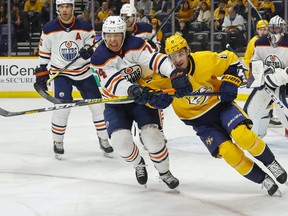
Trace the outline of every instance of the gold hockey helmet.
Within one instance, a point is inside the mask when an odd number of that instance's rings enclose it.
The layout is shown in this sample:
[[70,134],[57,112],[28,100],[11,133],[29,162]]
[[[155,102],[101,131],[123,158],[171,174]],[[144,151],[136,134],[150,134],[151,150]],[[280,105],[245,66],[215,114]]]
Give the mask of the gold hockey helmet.
[[256,25],[256,29],[263,28],[268,28],[268,21],[266,20],[259,20]]
[[166,54],[170,55],[171,54],[183,48],[189,48],[188,45],[187,41],[179,34],[177,33],[167,38],[165,42],[165,50]]

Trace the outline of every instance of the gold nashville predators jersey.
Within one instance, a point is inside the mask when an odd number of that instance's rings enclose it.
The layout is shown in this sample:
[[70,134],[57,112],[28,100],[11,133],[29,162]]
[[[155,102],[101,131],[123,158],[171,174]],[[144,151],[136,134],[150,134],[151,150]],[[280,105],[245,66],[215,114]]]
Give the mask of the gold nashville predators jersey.
[[[234,65],[239,63],[238,57],[232,52],[228,51],[224,51],[220,53],[213,52],[207,51],[199,52],[191,53],[189,57],[189,65],[190,69],[188,74],[190,83],[192,84],[193,89],[193,93],[214,92],[219,92],[220,87],[221,83],[221,77],[226,71],[230,65]],[[178,98],[174,98],[172,105],[176,114],[180,119],[185,120],[190,120],[195,119],[201,116],[206,113],[218,104],[220,103],[220,97],[216,96],[198,96]]]

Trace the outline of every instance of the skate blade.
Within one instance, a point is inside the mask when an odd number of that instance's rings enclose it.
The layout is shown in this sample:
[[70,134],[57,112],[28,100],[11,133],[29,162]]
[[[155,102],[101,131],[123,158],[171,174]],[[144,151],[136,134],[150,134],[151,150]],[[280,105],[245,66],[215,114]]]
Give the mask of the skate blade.
[[104,152],[103,155],[108,158],[113,158],[113,153],[108,153]]
[[284,185],[288,186],[288,182],[287,180],[284,184]]
[[62,160],[62,156],[64,155],[61,154],[55,154],[55,158],[58,160]]
[[280,190],[277,190],[273,195],[273,197],[282,197],[282,194]]
[[147,184],[145,184],[143,185],[146,190],[147,188]]

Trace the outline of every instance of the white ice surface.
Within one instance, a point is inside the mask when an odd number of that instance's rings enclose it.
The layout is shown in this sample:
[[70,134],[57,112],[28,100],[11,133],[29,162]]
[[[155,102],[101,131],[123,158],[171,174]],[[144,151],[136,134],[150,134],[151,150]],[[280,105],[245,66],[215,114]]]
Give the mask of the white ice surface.
[[[218,216],[248,216],[252,215],[267,216],[277,216],[288,215],[288,187],[284,185],[279,185],[283,195],[282,197],[270,197],[260,185],[249,181],[241,176],[226,164],[224,160],[212,158],[205,147],[196,136],[192,128],[186,126],[177,119],[170,107],[165,111],[165,122],[164,128],[170,151],[170,164],[172,173],[180,179],[179,193],[169,190],[165,184],[159,182],[158,174],[148,157],[147,153],[141,146],[140,150],[148,165],[149,178],[147,189],[139,185],[135,178],[133,166],[123,161],[115,151],[113,159],[105,158],[100,150],[95,130],[91,119],[91,115],[87,107],[80,107],[72,109],[65,137],[65,154],[63,160],[59,161],[54,158],[50,125],[52,112],[41,113],[14,117],[0,117],[0,216],[116,216],[121,215],[132,216],[204,216],[209,215]],[[288,170],[288,138],[284,138],[284,128],[279,129],[270,129],[265,139],[281,164]],[[52,104],[42,99],[0,99],[0,107],[14,111],[53,106]],[[139,138],[135,137],[135,141],[140,147]]]

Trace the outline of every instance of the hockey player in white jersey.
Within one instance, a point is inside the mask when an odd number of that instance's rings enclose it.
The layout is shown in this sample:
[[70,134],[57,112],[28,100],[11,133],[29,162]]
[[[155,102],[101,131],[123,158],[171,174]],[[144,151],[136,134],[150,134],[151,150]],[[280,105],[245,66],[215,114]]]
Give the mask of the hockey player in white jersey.
[[[254,54],[252,58],[252,74],[259,69],[255,68],[263,68],[264,71],[264,84],[274,92],[277,98],[282,100],[287,106],[286,99],[286,85],[288,82],[288,60],[287,56],[288,42],[288,35],[286,32],[287,24],[282,18],[277,15],[270,19],[268,27],[268,34],[263,36],[256,41],[255,46]],[[248,114],[253,122],[253,129],[259,136],[263,137],[266,135],[270,117],[271,108],[270,104],[272,99],[270,95],[261,87],[259,88],[254,88],[247,101],[244,107],[244,109]],[[281,122],[286,128],[288,127],[287,116],[283,113],[283,109],[287,109],[287,107],[280,108],[276,102],[275,108]],[[261,67],[256,66],[260,64]]]
[[[151,41],[151,39],[155,33],[151,24],[144,22],[136,22],[137,18],[137,11],[135,7],[131,4],[125,4],[121,7],[120,14],[121,18],[126,22],[126,33],[133,36],[138,37],[140,37],[148,42],[151,46],[153,48],[158,51],[160,50],[161,46],[161,45],[157,40],[155,36]],[[165,143],[167,143],[167,140],[165,136],[163,131],[163,127],[164,115],[163,110],[159,110],[159,116],[161,124],[160,124],[159,128],[163,136]],[[144,146],[140,129],[139,130],[139,135],[140,141]]]
[[[90,57],[94,53],[84,48],[84,46],[91,46],[95,39],[95,34],[91,24],[74,16],[74,0],[56,0],[56,8],[58,17],[44,25],[39,45],[39,55],[40,67],[35,69],[36,83],[46,90],[48,89],[46,84],[50,74],[55,74],[73,60],[79,55],[82,57],[77,59],[73,64],[57,76],[54,80],[54,87],[53,89],[54,97],[65,100],[72,100],[72,90],[74,85],[79,91],[84,99],[88,99],[101,98],[101,94],[90,69]],[[60,160],[64,152],[63,142],[69,115],[71,109],[58,110],[53,112],[52,121],[52,131],[55,157]],[[113,150],[108,141],[108,136],[104,119],[104,104],[98,104],[89,106],[97,133],[101,150],[103,150],[105,156],[112,157]],[[47,68],[48,64],[50,68]]]
[[[105,43],[99,45],[91,58],[91,64],[101,80],[102,94],[106,97],[129,95],[136,97],[134,103],[133,101],[117,103],[106,103],[104,115],[108,125],[107,129],[113,146],[124,160],[133,164],[135,168],[135,172],[138,183],[142,185],[146,185],[148,178],[145,162],[133,140],[131,129],[133,121],[136,121],[142,132],[143,141],[149,153],[149,156],[159,173],[159,178],[165,182],[170,189],[176,188],[179,184],[178,179],[173,176],[169,169],[169,154],[159,129],[158,128],[159,124],[158,111],[150,108],[145,105],[148,99],[152,97],[157,101],[157,96],[152,95],[147,91],[146,97],[137,97],[139,86],[131,83],[129,79],[135,77],[143,77],[147,75],[139,65],[143,65],[151,69],[154,68],[155,72],[171,72],[173,68],[166,55],[159,53],[153,51],[149,44],[142,39],[130,35],[126,36],[126,23],[122,20],[120,16],[110,16],[105,21],[102,28],[102,37]],[[168,94],[165,94],[167,101],[172,100]],[[165,107],[164,102],[161,107]]]

